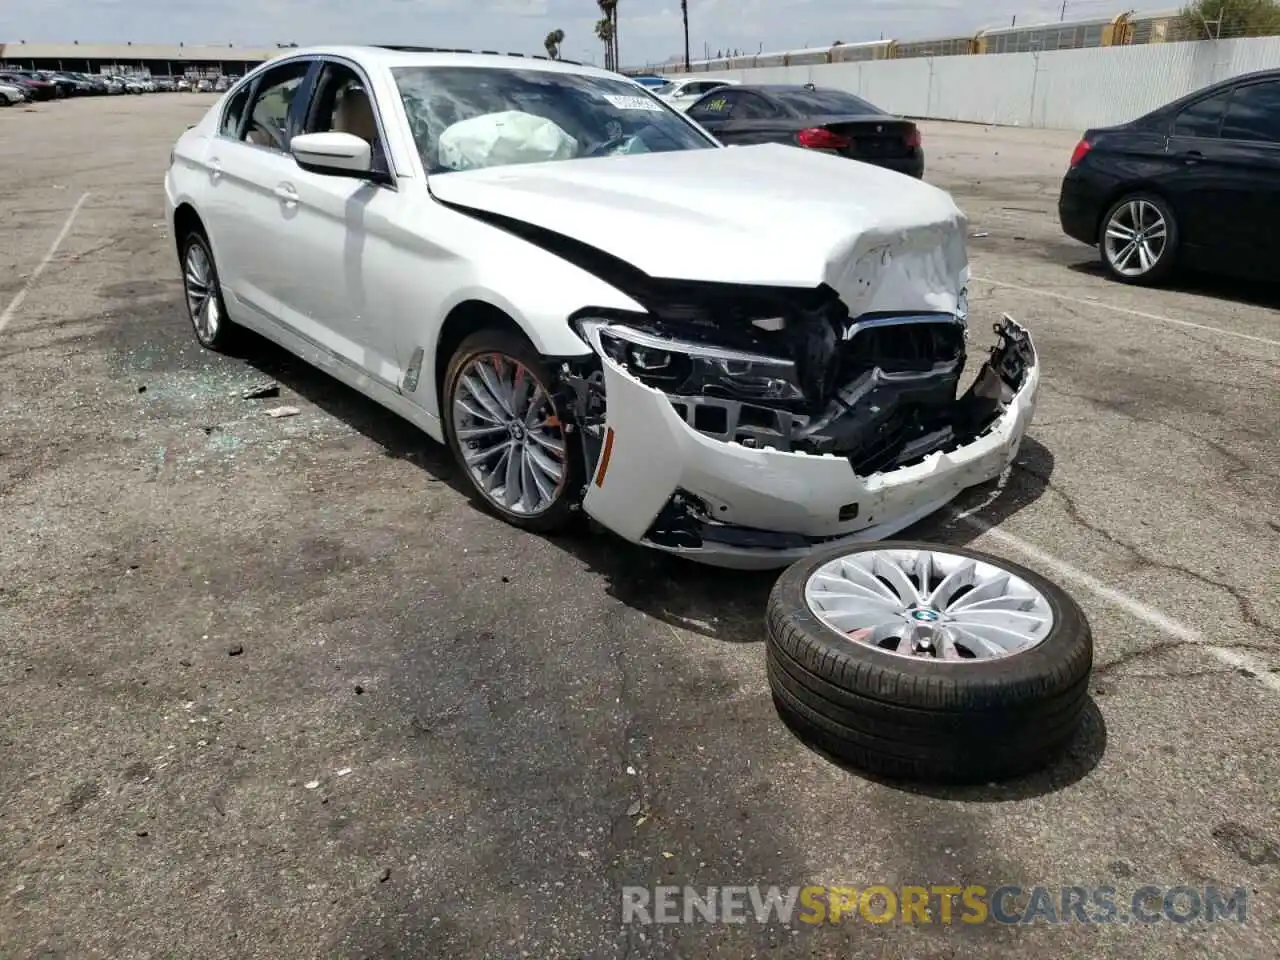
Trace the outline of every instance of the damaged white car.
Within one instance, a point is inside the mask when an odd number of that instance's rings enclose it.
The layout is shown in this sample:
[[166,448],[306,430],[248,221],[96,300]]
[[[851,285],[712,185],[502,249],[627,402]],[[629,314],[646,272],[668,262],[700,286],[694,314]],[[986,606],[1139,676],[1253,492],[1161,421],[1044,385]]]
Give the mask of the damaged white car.
[[728,149],[635,83],[603,70],[537,59],[364,47],[294,50],[250,73],[176,143],[164,186],[191,318],[201,343],[219,348],[242,325],[276,341],[449,444],[474,492],[498,515],[528,529],[553,531],[582,512],[629,541],[723,566],[776,568],[834,542],[885,538],[937,510],[965,488],[995,477],[1011,462],[1033,414],[1039,374],[1028,333],[1007,317],[998,327],[997,345],[968,391],[959,390],[967,346],[965,221],[947,193],[900,174],[797,147],[763,145]]

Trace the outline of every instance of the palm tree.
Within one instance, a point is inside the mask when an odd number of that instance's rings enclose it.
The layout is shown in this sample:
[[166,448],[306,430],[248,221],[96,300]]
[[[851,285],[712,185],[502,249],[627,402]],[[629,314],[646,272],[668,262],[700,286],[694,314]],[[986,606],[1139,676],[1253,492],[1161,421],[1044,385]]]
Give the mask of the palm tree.
[[609,70],[614,69],[613,58],[613,36],[611,20],[606,16],[597,21],[595,27],[595,33],[597,37],[604,45],[604,69]]
[[548,54],[551,59],[559,59],[560,53],[560,48],[565,38],[565,32],[561,29],[555,29],[547,34],[544,40],[544,46]]
[[620,65],[618,53],[617,8],[618,0],[597,0],[597,4],[609,26],[609,38],[605,40],[607,48],[606,69],[618,70]]
[[681,0],[681,9],[683,22],[684,40],[684,50],[685,72],[691,72],[689,31],[688,6],[687,0]]

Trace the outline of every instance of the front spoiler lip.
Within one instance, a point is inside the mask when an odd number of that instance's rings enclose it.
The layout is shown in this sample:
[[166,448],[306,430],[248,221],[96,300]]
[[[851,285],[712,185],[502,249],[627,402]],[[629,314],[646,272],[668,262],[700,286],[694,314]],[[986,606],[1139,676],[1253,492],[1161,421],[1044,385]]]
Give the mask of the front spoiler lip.
[[[1004,379],[1005,409],[980,437],[954,450],[932,453],[916,464],[859,478],[844,457],[748,448],[706,437],[680,418],[664,394],[638,382],[612,361],[603,357],[606,398],[606,425],[616,436],[606,476],[594,466],[582,508],[589,516],[629,541],[708,564],[743,569],[766,569],[784,566],[815,551],[841,543],[884,539],[936,512],[969,487],[994,479],[1012,462],[1033,416],[1040,376],[1038,358],[1029,332],[1007,315],[996,329],[1002,340],[1002,360],[1016,359],[1022,367],[1021,384],[1014,390]],[[742,546],[704,541],[699,547],[678,547],[655,543],[645,538],[655,518],[677,490],[691,493],[711,506],[715,518],[734,528],[799,535],[808,545],[782,548]],[[838,521],[841,505],[860,503],[862,519],[850,522]],[[1009,373],[1008,362],[993,366],[994,374]]]

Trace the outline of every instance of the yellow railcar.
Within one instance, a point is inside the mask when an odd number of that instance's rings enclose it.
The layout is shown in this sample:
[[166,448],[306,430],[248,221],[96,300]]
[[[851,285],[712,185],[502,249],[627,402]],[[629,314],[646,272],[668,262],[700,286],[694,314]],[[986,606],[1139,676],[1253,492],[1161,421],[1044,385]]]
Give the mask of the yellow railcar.
[[993,54],[1086,48],[1115,45],[1123,37],[1128,15],[1120,14],[1111,17],[1071,22],[1059,22],[983,30],[977,37],[977,54]]

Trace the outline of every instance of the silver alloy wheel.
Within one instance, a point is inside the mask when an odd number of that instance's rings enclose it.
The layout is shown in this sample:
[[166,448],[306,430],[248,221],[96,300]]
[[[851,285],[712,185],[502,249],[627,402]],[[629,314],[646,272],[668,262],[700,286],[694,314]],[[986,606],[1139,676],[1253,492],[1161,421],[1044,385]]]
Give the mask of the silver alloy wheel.
[[1143,199],[1134,199],[1118,206],[1112,213],[1105,230],[1104,251],[1109,263],[1120,274],[1130,277],[1139,277],[1151,271],[1162,259],[1166,251],[1168,230],[1165,219],[1155,204]]
[[848,554],[824,563],[805,581],[804,596],[809,609],[823,625],[852,641],[908,658],[931,658],[950,663],[982,662],[1019,654],[1040,644],[1055,624],[1053,611],[1044,595],[1023,579],[993,563],[939,550],[883,549]]
[[481,493],[500,509],[526,517],[538,516],[552,507],[561,495],[568,476],[563,430],[549,393],[525,364],[503,354],[491,352],[474,356],[459,372],[453,396],[452,426],[466,466]]
[[210,343],[216,338],[221,324],[220,306],[210,257],[203,244],[197,241],[188,245],[184,270],[184,284],[190,315],[198,337],[202,343]]

